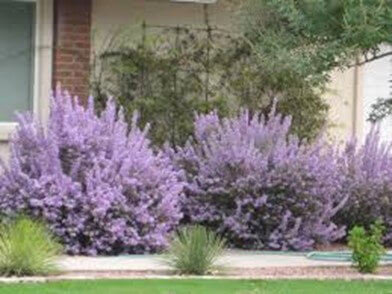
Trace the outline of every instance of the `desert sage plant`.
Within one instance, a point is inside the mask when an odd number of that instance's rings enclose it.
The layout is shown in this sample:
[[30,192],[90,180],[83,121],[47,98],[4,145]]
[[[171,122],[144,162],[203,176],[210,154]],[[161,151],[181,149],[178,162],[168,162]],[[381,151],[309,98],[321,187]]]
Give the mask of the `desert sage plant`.
[[22,276],[45,275],[51,274],[58,271],[57,260],[58,256],[62,251],[62,247],[49,232],[46,226],[40,222],[33,221],[27,218],[19,218],[10,223],[1,225],[0,228],[0,275],[7,276]]
[[192,223],[200,223],[225,236],[231,246],[244,248],[284,250],[292,249],[297,250],[311,249],[316,243],[333,241],[345,235],[344,226],[338,227],[332,221],[332,217],[342,208],[348,196],[340,193],[343,180],[338,171],[338,152],[330,145],[321,139],[312,144],[303,144],[296,138],[289,135],[291,119],[277,114],[274,109],[267,116],[257,114],[251,115],[247,110],[232,118],[220,119],[217,113],[197,116],[195,122],[195,137],[187,143],[184,148],[178,148],[177,152],[171,151],[171,155],[179,168],[184,170],[187,183],[183,203],[185,221]]
[[11,217],[16,214],[24,214],[43,219],[54,234],[65,246],[68,253],[90,255],[150,252],[162,249],[166,244],[166,237],[176,225],[181,217],[178,200],[183,186],[169,159],[160,152],[154,152],[146,136],[147,129],[141,130],[136,126],[137,115],[130,126],[125,121],[122,113],[111,100],[99,116],[94,111],[94,100],[90,98],[88,106],[84,107],[66,93],[58,90],[51,99],[50,118],[45,126],[28,114],[18,116],[18,128],[11,141],[11,155],[9,164],[3,164],[3,173],[0,178],[0,213],[3,218]]
[[392,238],[392,217],[391,213],[392,205],[392,163],[391,142],[382,142],[378,128],[376,125],[366,137],[365,142],[362,144],[356,140],[352,140],[348,142],[340,157],[340,164],[341,176],[344,180],[343,189],[342,193],[349,195],[347,203],[339,213],[336,219],[337,223],[344,224],[349,231],[356,226],[361,226],[368,228],[378,220],[382,220],[385,230],[385,235],[383,239],[386,243],[391,244]]
[[199,275],[211,274],[214,270],[218,268],[216,263],[218,258],[222,255],[225,247],[225,240],[215,233],[202,226],[196,225],[182,228],[176,233],[171,241],[167,254],[165,255],[164,262],[180,274]]

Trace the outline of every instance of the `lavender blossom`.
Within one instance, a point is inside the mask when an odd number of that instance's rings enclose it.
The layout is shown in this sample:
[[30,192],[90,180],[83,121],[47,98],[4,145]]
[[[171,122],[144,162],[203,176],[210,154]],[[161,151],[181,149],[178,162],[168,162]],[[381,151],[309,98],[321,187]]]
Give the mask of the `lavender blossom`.
[[183,186],[169,159],[162,153],[154,153],[146,136],[147,130],[141,130],[136,126],[137,116],[131,126],[127,126],[121,111],[117,112],[114,102],[109,101],[107,107],[99,116],[95,114],[93,101],[91,97],[87,108],[83,107],[65,93],[59,90],[52,96],[50,116],[46,128],[28,114],[18,116],[19,125],[11,141],[11,157],[8,165],[2,165],[4,171],[0,179],[0,209],[2,217],[10,217],[21,213],[42,219],[47,222],[51,230],[66,246],[67,251],[72,254],[85,254],[89,255],[149,252],[159,250],[166,246],[166,236],[177,224],[181,217],[179,201]]
[[342,207],[347,199],[345,194],[341,193],[343,180],[340,176],[338,166],[338,154],[336,150],[321,139],[313,144],[302,144],[294,137],[290,137],[289,133],[291,122],[290,118],[284,118],[272,110],[268,118],[258,114],[251,116],[246,110],[236,118],[220,120],[216,113],[197,116],[195,123],[195,138],[177,152],[171,154],[178,168],[184,170],[187,183],[185,190],[186,196],[183,201],[183,209],[186,221],[205,224],[223,234],[227,237],[232,246],[257,249],[266,248],[278,250],[294,249],[299,250],[310,249],[317,243],[333,241],[345,235],[344,226],[338,227],[331,220]]
[[360,225],[368,227],[376,221],[382,221],[386,229],[385,241],[392,245],[392,155],[391,150],[392,146],[390,142],[382,142],[380,136],[378,127],[374,126],[367,136],[364,144],[359,144],[356,140],[352,140],[346,144],[346,147],[342,153],[340,161],[341,176],[344,180],[343,191],[349,195],[349,199],[343,210],[337,215],[337,221],[346,225],[350,228],[356,225]]

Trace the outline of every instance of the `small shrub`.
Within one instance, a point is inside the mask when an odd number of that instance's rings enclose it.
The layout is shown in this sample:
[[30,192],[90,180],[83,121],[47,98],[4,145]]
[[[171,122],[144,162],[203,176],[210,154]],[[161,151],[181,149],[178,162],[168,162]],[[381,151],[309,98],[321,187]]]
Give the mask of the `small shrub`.
[[381,256],[385,251],[385,250],[381,243],[382,241],[383,227],[380,222],[378,222],[371,226],[370,232],[366,232],[366,230],[362,227],[357,226],[352,229],[349,234],[349,245],[353,252],[352,258],[354,263],[358,268],[361,273],[373,273],[377,268],[379,264]]
[[225,241],[215,233],[201,226],[195,225],[197,226],[191,226],[180,229],[171,241],[167,255],[164,262],[181,274],[204,275],[212,272],[216,268],[215,263],[218,257],[222,254],[225,247]]
[[61,252],[61,247],[51,235],[45,226],[41,223],[24,218],[18,220],[7,225],[2,225],[0,229],[0,275],[11,276],[20,276],[47,275],[57,271],[56,258]]
[[254,249],[293,250],[311,249],[316,243],[333,241],[345,235],[344,227],[338,227],[332,222],[332,218],[346,202],[346,196],[340,193],[342,179],[338,170],[337,154],[332,147],[321,139],[313,144],[303,144],[296,138],[289,135],[291,121],[289,117],[284,118],[273,110],[268,117],[258,114],[252,115],[246,111],[234,118],[221,120],[216,113],[197,116],[195,123],[195,138],[187,143],[184,148],[178,148],[176,153],[171,153],[177,166],[184,170],[187,183],[183,203],[183,209],[186,221],[205,225],[223,235],[231,246]]
[[43,219],[53,233],[65,246],[68,253],[93,255],[149,252],[159,250],[166,246],[166,237],[177,224],[181,216],[178,200],[183,187],[169,159],[162,152],[155,153],[146,136],[147,129],[143,131],[136,127],[137,115],[133,119],[131,126],[125,122],[122,112],[117,110],[113,101],[109,101],[107,106],[100,115],[95,114],[92,97],[87,107],[83,107],[66,93],[57,91],[51,102],[51,111],[47,126],[43,126],[29,115],[19,116],[19,124],[11,142],[11,156],[9,165],[4,166],[4,173],[0,177],[0,216],[11,217],[16,214],[27,215]]

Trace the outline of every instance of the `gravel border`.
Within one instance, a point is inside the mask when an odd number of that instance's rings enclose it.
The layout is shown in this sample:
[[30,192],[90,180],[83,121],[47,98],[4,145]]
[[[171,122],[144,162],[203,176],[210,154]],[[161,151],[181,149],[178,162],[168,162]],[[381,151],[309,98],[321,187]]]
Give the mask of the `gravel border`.
[[77,280],[95,280],[152,279],[246,279],[269,280],[285,279],[298,280],[365,280],[392,281],[392,266],[386,266],[380,267],[379,271],[375,274],[370,274],[366,275],[358,273],[355,268],[349,267],[309,267],[305,268],[289,267],[246,269],[228,269],[222,273],[210,276],[182,276],[176,275],[172,272],[168,271],[107,271],[71,272],[49,277],[32,277],[18,278],[14,277],[8,278],[0,278],[0,283],[10,284],[25,283],[42,283]]

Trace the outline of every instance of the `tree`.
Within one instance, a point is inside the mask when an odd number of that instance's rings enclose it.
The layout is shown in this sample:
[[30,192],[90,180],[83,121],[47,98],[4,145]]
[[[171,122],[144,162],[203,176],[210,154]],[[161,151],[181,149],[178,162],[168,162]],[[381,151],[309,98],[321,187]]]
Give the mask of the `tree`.
[[[249,0],[243,11],[245,15],[244,28],[246,35],[251,41],[266,65],[278,72],[283,73],[287,76],[298,75],[317,85],[329,77],[329,72],[336,68],[346,68],[354,65],[353,60],[357,59],[357,64],[361,64],[392,55],[392,51],[380,54],[379,45],[383,43],[392,44],[392,0]],[[280,67],[276,67],[279,62]]]
[[[392,0],[249,0],[240,8],[242,19],[242,29],[245,37],[249,42],[256,53],[265,74],[270,76],[269,87],[282,95],[281,104],[287,104],[287,97],[292,97],[301,90],[306,93],[315,101],[322,104],[321,96],[331,78],[331,71],[335,69],[343,70],[355,65],[359,65],[392,55],[392,51],[380,53],[379,45],[384,43],[392,44]],[[307,115],[301,107],[287,108],[285,109],[294,116],[294,121]],[[317,108],[313,108],[315,115],[321,114]],[[301,110],[303,115],[294,113]]]

